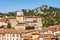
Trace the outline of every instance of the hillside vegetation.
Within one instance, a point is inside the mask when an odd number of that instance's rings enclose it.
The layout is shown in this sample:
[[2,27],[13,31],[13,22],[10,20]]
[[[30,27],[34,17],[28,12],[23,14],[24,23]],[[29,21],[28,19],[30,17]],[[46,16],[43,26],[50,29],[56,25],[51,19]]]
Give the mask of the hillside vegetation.
[[[43,6],[30,10],[31,9],[22,9],[23,13],[24,11],[24,16],[40,16],[42,19],[43,27],[47,27],[53,25],[59,25],[60,23],[60,8],[52,7],[48,7],[47,5],[43,5]],[[16,16],[16,12],[10,12],[6,13],[0,13],[0,15],[1,15],[14,16]]]

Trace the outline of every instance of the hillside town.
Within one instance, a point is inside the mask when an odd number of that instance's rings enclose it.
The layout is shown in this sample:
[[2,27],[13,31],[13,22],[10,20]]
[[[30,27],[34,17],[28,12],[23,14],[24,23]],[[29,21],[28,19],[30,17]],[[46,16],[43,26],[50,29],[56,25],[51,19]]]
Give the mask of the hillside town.
[[60,0],[0,0],[0,40],[60,40]]
[[26,30],[24,29],[28,26],[34,26],[35,27],[35,31],[36,30],[42,27],[42,23],[41,20],[42,22],[41,17],[37,16],[24,16],[23,12],[16,12],[17,16],[6,16],[0,15],[0,29],[6,29],[7,28],[7,24],[10,23],[11,23],[11,28],[13,28],[19,30]]
[[[24,13],[22,11],[18,11],[16,12],[17,16],[8,16],[4,15],[6,16],[0,15],[0,40],[60,40],[60,25],[49,26],[44,28],[42,27],[43,23],[42,25],[42,20],[40,16],[24,16]],[[26,30],[27,25],[28,26],[34,27],[32,26],[36,27],[34,28],[36,29]],[[8,23],[11,23],[11,25],[8,25],[12,27],[7,27]]]

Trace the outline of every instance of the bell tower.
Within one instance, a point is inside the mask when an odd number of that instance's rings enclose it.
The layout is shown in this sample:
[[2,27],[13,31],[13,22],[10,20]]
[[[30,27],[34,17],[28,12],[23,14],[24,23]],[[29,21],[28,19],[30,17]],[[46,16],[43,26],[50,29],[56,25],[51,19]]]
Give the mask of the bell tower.
[[24,17],[23,12],[18,11],[17,13],[17,17],[16,17],[18,22],[21,23],[25,22],[24,21]]
[[17,22],[16,29],[23,30],[25,30],[25,26],[24,17],[23,12],[18,11],[17,13],[16,20],[17,18]]

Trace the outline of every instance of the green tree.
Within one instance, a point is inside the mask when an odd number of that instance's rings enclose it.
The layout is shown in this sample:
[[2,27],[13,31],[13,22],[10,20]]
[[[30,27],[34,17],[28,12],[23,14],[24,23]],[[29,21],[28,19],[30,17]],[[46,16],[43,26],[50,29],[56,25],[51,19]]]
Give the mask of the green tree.
[[12,28],[11,25],[11,23],[9,22],[7,23],[7,27],[8,29]]
[[28,30],[35,29],[35,27],[33,26],[28,26],[24,29]]
[[35,16],[36,13],[34,13],[34,10],[27,9],[29,10],[27,11],[26,9],[22,9],[23,12],[25,16]]
[[32,25],[31,29],[35,29],[34,25],[33,27]]
[[11,16],[16,16],[16,12],[8,12],[8,15]]

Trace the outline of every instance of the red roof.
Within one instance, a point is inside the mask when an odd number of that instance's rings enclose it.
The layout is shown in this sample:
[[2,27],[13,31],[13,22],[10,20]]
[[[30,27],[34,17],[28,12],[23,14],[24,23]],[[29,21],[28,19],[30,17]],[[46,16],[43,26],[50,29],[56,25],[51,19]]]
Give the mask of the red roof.
[[24,33],[35,32],[35,30],[21,30],[9,29],[2,29],[4,30],[0,30],[0,34],[7,33],[14,33],[12,34],[17,33]]
[[45,37],[51,38],[55,38],[55,35],[51,34],[40,34],[40,37],[46,38]]

